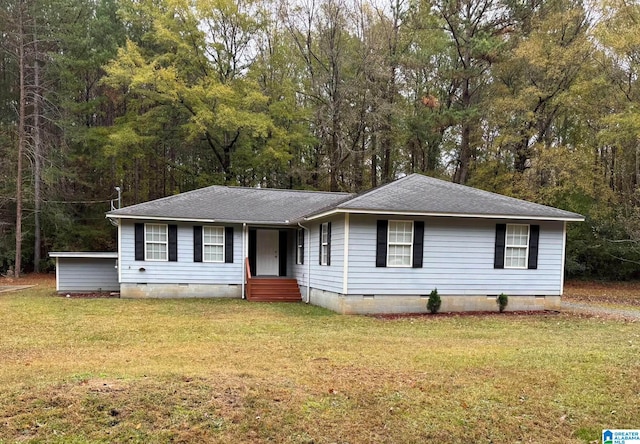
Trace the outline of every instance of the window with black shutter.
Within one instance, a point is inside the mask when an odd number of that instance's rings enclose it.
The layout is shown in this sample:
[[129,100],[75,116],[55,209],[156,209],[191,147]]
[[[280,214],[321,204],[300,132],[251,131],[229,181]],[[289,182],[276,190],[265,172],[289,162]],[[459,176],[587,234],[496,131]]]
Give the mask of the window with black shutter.
[[538,249],[540,229],[540,225],[518,224],[496,224],[496,231],[494,261],[494,268],[501,269],[537,269],[538,261]]
[[319,264],[329,266],[331,263],[331,222],[327,222],[320,225],[319,236]]
[[376,267],[403,267],[422,268],[423,264],[424,236],[424,221],[396,220],[378,220],[376,227]]

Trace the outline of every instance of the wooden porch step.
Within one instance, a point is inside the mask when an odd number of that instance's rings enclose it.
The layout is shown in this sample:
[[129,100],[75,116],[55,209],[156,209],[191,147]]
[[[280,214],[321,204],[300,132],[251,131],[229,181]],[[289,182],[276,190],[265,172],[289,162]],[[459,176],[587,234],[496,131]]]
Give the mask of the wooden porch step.
[[298,284],[295,279],[271,279],[251,278],[248,284],[248,293],[247,300],[255,302],[297,302],[301,301],[301,296]]

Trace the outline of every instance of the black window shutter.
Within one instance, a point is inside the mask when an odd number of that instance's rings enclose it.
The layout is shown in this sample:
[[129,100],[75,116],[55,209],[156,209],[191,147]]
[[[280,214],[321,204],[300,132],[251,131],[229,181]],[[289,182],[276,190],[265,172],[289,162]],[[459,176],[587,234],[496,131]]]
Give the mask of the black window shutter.
[[178,261],[177,246],[177,225],[168,225],[168,261]]
[[327,225],[327,265],[330,266],[331,264],[331,222],[328,222]]
[[538,249],[539,239],[540,225],[530,225],[529,251],[528,264],[528,269],[537,269],[538,259]]
[[135,223],[135,261],[144,261],[145,257],[144,246],[145,246],[144,233],[144,224],[140,223]]
[[194,257],[194,262],[203,262],[203,226],[193,226],[193,235]]
[[233,234],[233,227],[225,227],[225,263],[234,263],[233,247],[234,243]]
[[413,268],[423,268],[423,257],[424,235],[424,221],[415,221],[414,224],[413,256]]
[[496,224],[495,254],[494,255],[494,268],[499,269],[504,269],[505,244],[506,228],[506,224]]
[[320,224],[319,227],[319,265],[322,265],[322,240],[323,224]]
[[300,264],[304,264],[304,257],[305,251],[304,247],[305,243],[305,230],[303,229],[299,229],[299,239],[298,241],[301,246],[300,249]]
[[386,267],[387,249],[387,242],[388,220],[378,220],[377,223],[376,255],[376,267]]
[[257,229],[249,229],[249,243],[248,248],[249,260],[249,264],[250,270],[252,275],[255,276],[257,268],[256,266],[257,250]]

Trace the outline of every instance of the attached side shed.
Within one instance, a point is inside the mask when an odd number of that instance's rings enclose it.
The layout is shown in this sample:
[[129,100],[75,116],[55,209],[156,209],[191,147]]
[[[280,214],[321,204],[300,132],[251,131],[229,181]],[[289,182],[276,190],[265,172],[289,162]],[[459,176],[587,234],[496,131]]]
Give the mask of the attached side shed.
[[61,293],[111,292],[120,290],[117,266],[117,252],[50,252],[49,256],[56,259],[56,290]]

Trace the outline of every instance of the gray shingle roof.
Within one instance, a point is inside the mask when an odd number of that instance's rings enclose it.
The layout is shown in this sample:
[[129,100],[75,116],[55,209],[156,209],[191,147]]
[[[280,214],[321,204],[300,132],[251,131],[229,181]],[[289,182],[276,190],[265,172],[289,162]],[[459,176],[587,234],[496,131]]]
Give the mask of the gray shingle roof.
[[403,178],[374,189],[337,205],[337,209],[356,211],[373,211],[436,215],[447,215],[497,217],[502,216],[522,218],[574,220],[579,221],[584,219],[581,215],[563,210],[473,188],[417,174],[412,174]]
[[292,224],[302,220],[306,215],[330,208],[355,195],[346,193],[338,193],[269,189],[215,186],[191,191],[127,207],[109,212],[107,216],[120,217],[155,218],[185,220],[213,220],[223,222],[239,222],[273,224]]
[[336,211],[356,213],[360,212],[389,214],[398,213],[417,215],[448,215],[464,217],[516,218],[523,219],[580,221],[585,218],[578,214],[457,184],[417,174],[413,174],[359,195],[341,193],[212,186],[127,207],[106,213],[111,217],[140,218],[230,222],[244,222],[256,224],[294,224],[307,218]]

